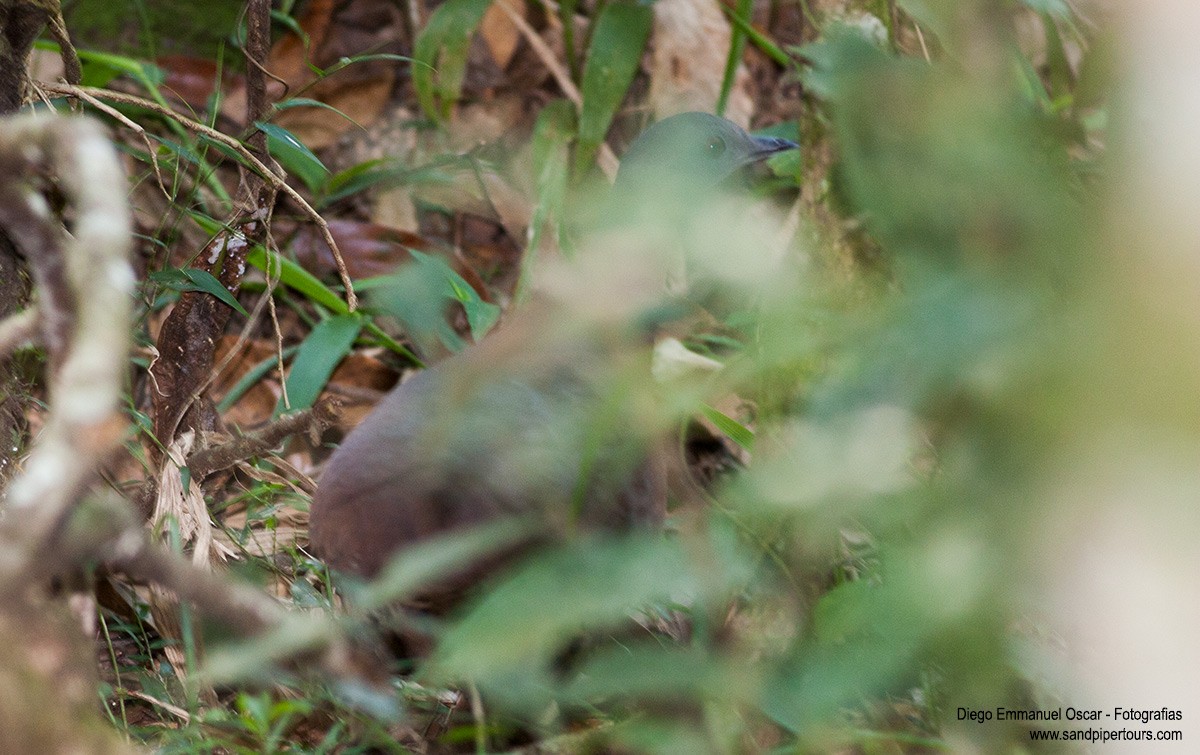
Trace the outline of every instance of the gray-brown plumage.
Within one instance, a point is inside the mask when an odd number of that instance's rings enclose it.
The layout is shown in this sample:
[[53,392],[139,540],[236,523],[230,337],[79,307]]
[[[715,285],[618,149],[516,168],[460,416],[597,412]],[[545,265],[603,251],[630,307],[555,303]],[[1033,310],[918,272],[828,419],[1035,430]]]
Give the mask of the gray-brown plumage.
[[[627,405],[619,380],[632,375],[650,376],[646,334],[629,327],[571,327],[553,303],[536,302],[513,314],[496,334],[397,386],[343,442],[326,464],[311,508],[311,543],[317,554],[336,570],[367,578],[376,576],[396,552],[427,539],[512,515],[532,516],[540,524],[531,540],[550,539],[579,528],[619,530],[637,526],[658,527],[665,513],[666,491],[661,459],[652,452],[652,431],[639,430],[636,406]],[[724,119],[698,112],[667,118],[644,133],[629,150],[614,188],[613,212],[622,212],[621,197],[717,186],[740,168],[795,145],[785,140],[754,138]],[[474,582],[519,546],[469,566],[429,589],[431,593],[455,593]]]

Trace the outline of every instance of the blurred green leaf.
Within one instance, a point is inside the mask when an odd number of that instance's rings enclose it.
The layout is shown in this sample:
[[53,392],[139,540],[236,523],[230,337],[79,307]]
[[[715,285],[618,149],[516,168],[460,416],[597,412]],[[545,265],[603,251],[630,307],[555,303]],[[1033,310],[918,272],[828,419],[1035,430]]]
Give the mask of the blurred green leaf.
[[466,346],[447,319],[447,303],[452,302],[460,304],[466,312],[473,338],[481,338],[499,318],[499,308],[482,300],[470,285],[450,267],[442,258],[409,249],[415,264],[403,267],[378,286],[376,295],[373,299],[379,307],[396,317],[404,326],[408,335],[426,350],[431,349],[435,340],[453,352],[459,351]]
[[93,50],[79,50],[78,54],[84,73],[83,84],[87,86],[102,86],[108,83],[117,75],[128,75],[136,81],[145,85],[156,87],[162,84],[165,79],[165,73],[155,64],[116,54]]
[[723,3],[719,6],[727,15],[734,26],[758,47],[762,52],[779,65],[787,68],[791,66],[793,61],[789,55],[771,40],[756,29],[730,6]]
[[575,168],[579,175],[590,165],[605,137],[617,109],[621,104],[640,64],[642,53],[648,38],[654,14],[650,7],[619,0],[605,6],[595,24],[581,83],[582,105],[580,110]]
[[1048,73],[1048,87],[1050,96],[1056,100],[1063,98],[1070,98],[1074,77],[1062,35],[1055,20],[1050,13],[1042,13],[1042,23],[1045,29],[1046,51],[1046,69]]
[[721,550],[721,572],[700,575],[680,543],[651,535],[632,535],[621,538],[587,538],[550,550],[529,561],[517,573],[490,592],[445,638],[434,665],[454,675],[492,683],[526,667],[537,668],[562,649],[562,642],[584,627],[610,627],[627,619],[629,613],[652,603],[729,589],[730,584],[746,576],[737,550]]
[[[1047,128],[1044,114],[1031,107],[1013,77],[998,78],[985,90],[973,87],[950,62],[927,64],[891,58],[849,30],[829,34],[825,41],[804,48],[813,65],[805,80],[831,106],[842,159],[839,172],[855,213],[861,213],[874,237],[897,255],[937,258],[941,264],[986,256],[1011,260],[1034,251],[1026,231],[1065,228],[1055,220],[1071,213],[1076,202],[1068,190],[1071,182],[1061,138]],[[883,123],[869,115],[883,98],[903,103],[904,122]],[[1046,98],[1042,85],[1028,80],[1031,70],[1023,80],[1038,98]],[[1005,229],[1003,233],[978,233],[982,227]]]
[[735,700],[753,693],[755,680],[753,671],[743,665],[735,666],[697,648],[664,646],[655,644],[626,645],[602,651],[590,658],[566,692],[567,699],[574,698],[581,702],[617,696],[626,700],[648,701],[659,700],[666,702],[692,698],[711,702]]
[[1066,17],[1070,15],[1070,9],[1065,0],[1018,0],[1025,6],[1037,12],[1050,14],[1061,17]]
[[568,102],[560,100],[546,106],[539,115],[535,125],[531,148],[536,182],[536,200],[530,225],[530,238],[522,264],[516,299],[519,303],[525,298],[533,271],[536,267],[544,233],[551,232],[554,245],[558,244],[569,177],[570,145],[575,136],[576,117],[574,107]]
[[477,341],[484,337],[500,318],[500,307],[483,300],[471,285],[447,264],[443,258],[409,249],[410,254],[417,264],[441,276],[444,281],[443,294],[449,299],[457,302],[463,306],[473,338]]
[[954,20],[954,15],[960,11],[957,2],[946,2],[946,0],[897,0],[897,6],[910,16],[927,31],[931,32],[938,42],[943,45],[948,45],[952,40],[951,30]]
[[[720,89],[716,106],[716,114],[724,116],[729,96],[733,86],[737,70],[742,60],[747,37],[745,30],[748,25],[735,25],[732,32],[729,51],[727,55]],[[731,13],[741,19],[749,18],[752,8],[752,0],[737,0],[736,8]]]
[[286,379],[289,407],[284,407],[282,395],[273,414],[277,416],[285,411],[296,411],[312,407],[335,368],[350,351],[363,326],[363,318],[355,314],[344,314],[327,318],[318,323],[301,344],[292,363]]
[[405,550],[391,561],[375,581],[368,583],[348,583],[344,589],[349,592],[355,604],[365,611],[378,610],[405,598],[416,594],[446,575],[498,552],[505,552],[525,542],[537,534],[542,525],[529,519],[514,517],[443,535]]
[[564,53],[572,80],[579,81],[579,57],[576,50],[575,31],[575,22],[578,0],[562,0],[558,5],[558,16],[563,32],[563,41]]
[[316,191],[329,177],[329,171],[315,154],[289,131],[275,124],[256,122],[255,126],[266,134],[268,150],[289,172],[300,178],[311,191]]
[[492,0],[448,0],[434,11],[425,27],[417,37],[414,47],[414,59],[423,65],[414,66],[412,73],[413,84],[421,107],[433,120],[446,120],[460,95],[466,68],[467,55],[471,38]]

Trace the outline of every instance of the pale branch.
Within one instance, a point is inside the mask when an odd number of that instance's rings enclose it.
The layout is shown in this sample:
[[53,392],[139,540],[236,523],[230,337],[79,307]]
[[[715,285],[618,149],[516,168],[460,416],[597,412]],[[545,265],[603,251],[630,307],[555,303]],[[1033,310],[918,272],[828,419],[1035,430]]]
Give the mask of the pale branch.
[[[38,238],[54,241],[45,251],[56,251],[72,296],[55,299],[52,306],[69,306],[67,311],[49,311],[52,304],[43,291],[39,303],[40,319],[65,318],[70,324],[60,353],[52,353],[49,387],[49,411],[44,428],[21,473],[9,487],[7,508],[0,530],[0,586],[16,588],[61,522],[68,516],[95,472],[96,465],[122,438],[117,415],[126,372],[134,276],[128,258],[132,238],[125,177],[115,150],[94,120],[37,115],[14,118],[0,125],[0,165],[19,166],[53,175],[74,219],[69,234],[41,195],[25,192],[25,208],[42,216]],[[5,172],[6,185],[28,182],[31,174]],[[58,350],[59,344],[47,344],[47,348]]]

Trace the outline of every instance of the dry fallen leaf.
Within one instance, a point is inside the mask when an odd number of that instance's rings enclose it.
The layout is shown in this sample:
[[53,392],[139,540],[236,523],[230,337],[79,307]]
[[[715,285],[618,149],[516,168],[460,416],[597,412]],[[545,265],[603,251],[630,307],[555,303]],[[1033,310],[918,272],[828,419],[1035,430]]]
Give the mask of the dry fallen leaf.
[[[659,0],[653,5],[655,17],[651,41],[651,51],[649,104],[658,119],[682,112],[695,110],[713,112],[718,100],[731,38],[731,26],[715,0]],[[739,63],[725,111],[726,117],[744,127],[748,127],[754,107],[750,91],[750,78],[744,66]]]
[[[283,36],[274,44],[266,67],[275,79],[268,84],[270,98],[277,100],[296,95],[324,103],[328,108],[314,106],[289,108],[274,118],[278,125],[289,130],[310,149],[317,150],[331,145],[350,128],[369,126],[380,116],[388,102],[396,78],[397,62],[379,59],[355,62],[321,79],[313,67],[328,70],[340,61],[367,54],[399,52],[393,45],[400,35],[400,17],[398,9],[388,3],[351,3],[339,8],[328,0],[320,0],[309,5],[299,23],[308,40],[290,33]],[[245,119],[245,88],[236,88],[225,100],[222,112],[239,123]]]
[[[479,33],[497,66],[502,69],[507,68],[515,53],[520,39],[518,29],[508,15],[497,3],[492,3],[484,14],[479,29]],[[527,18],[527,6],[523,3],[513,3],[508,0],[501,0],[501,2],[509,2],[509,6],[522,17]]]

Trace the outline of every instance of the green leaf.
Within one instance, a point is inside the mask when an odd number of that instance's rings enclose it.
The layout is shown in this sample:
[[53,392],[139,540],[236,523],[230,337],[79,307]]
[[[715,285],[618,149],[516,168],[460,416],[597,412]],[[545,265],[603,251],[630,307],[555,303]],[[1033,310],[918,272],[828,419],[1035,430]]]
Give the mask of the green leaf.
[[[154,135],[148,135],[151,140],[160,144],[164,150],[173,155],[178,159],[194,165],[203,165],[203,158],[189,146],[175,141],[168,138]],[[215,230],[210,232],[215,234]]]
[[266,134],[269,153],[275,158],[291,173],[300,178],[311,191],[316,191],[329,176],[329,171],[315,154],[289,131],[275,124],[256,122],[255,126]]
[[194,291],[207,293],[215,297],[243,315],[249,314],[230,292],[209,272],[195,268],[170,268],[150,274],[149,279],[154,282],[177,291]]
[[702,414],[708,419],[722,432],[741,448],[747,451],[752,451],[755,437],[753,431],[722,412],[706,404],[702,404],[700,409]]
[[778,64],[784,67],[790,67],[792,60],[790,56],[771,40],[752,26],[733,9],[722,3],[719,7],[724,11],[736,29],[745,34],[747,38],[755,44],[761,51]]
[[326,192],[322,203],[323,207],[370,188],[379,187],[385,189],[403,185],[414,170],[389,158],[381,158],[357,164],[335,174],[330,178],[325,187]]
[[[266,250],[260,245],[255,244],[247,255],[247,263],[259,269],[305,296],[309,300],[339,315],[349,313],[348,306],[343,298],[298,264],[292,260],[273,254],[268,257]],[[189,216],[206,232],[214,234],[227,228],[223,223],[200,213],[190,211]]]
[[[348,307],[343,298],[298,264],[291,260],[273,254],[271,273],[278,275],[281,282],[297,291],[310,300],[340,315],[349,313]],[[268,262],[265,250],[260,246],[254,246],[247,258],[248,263],[266,272],[268,271]]]
[[223,155],[243,167],[257,173],[258,171],[246,157],[229,145],[203,134],[197,134],[196,139],[197,143],[221,153]]
[[[151,87],[158,87],[165,79],[165,73],[156,65],[125,56],[92,50],[78,50],[78,55],[85,74],[84,85],[101,86],[94,81],[100,80],[111,81],[114,75],[127,75],[139,82]],[[90,66],[95,78],[89,78],[87,73]]]
[[[282,257],[276,254],[268,255],[262,245],[254,245],[247,257],[248,263],[278,278],[284,284],[304,295],[309,300],[322,306],[336,314],[343,315],[349,312],[348,306],[342,297],[294,261]],[[388,349],[404,357],[419,367],[423,363],[407,348],[401,344],[372,322],[366,322],[364,327]]]
[[326,187],[326,194],[323,198],[322,205],[328,205],[366,189],[376,187],[386,189],[401,186],[449,186],[455,183],[455,176],[471,165],[472,157],[453,154],[439,156],[422,165],[412,167],[402,164],[392,157],[369,161],[342,171],[332,177]]
[[447,120],[452,107],[459,98],[466,69],[466,63],[470,40],[492,0],[449,0],[434,11],[425,27],[417,38],[414,49],[415,62],[422,64],[413,68],[412,77],[418,100],[424,111],[435,120]]
[[309,107],[327,110],[336,114],[357,128],[364,129],[364,127],[347,114],[329,104],[309,98],[299,97],[294,97],[274,105],[274,110],[278,112],[299,107]]
[[[309,335],[301,344],[286,379],[287,391],[290,404],[289,411],[302,410],[312,406],[337,365],[349,352],[363,326],[363,318],[356,314],[345,314],[328,318],[317,324]],[[285,410],[282,397],[274,412],[276,417]]]
[[327,70],[327,73],[331,73],[353,64],[364,62],[380,61],[395,62],[411,62],[426,65],[417,61],[410,57],[396,54],[386,53],[371,53],[340,58],[336,65]]
[[622,2],[615,2],[605,7],[596,22],[583,75],[581,90],[583,100],[579,119],[579,141],[575,166],[577,172],[581,172],[591,163],[606,135],[615,113],[622,102],[638,68],[651,26],[653,14],[649,7]]
[[[721,86],[716,107],[716,113],[723,116],[725,112],[729,95],[733,86],[738,66],[742,58],[747,37],[744,26],[735,26],[732,31],[729,52],[726,59]],[[752,0],[737,0],[737,7],[732,13],[743,19],[748,18],[752,10]]]

